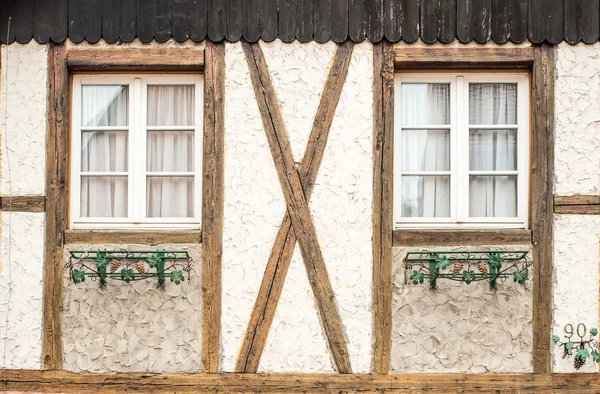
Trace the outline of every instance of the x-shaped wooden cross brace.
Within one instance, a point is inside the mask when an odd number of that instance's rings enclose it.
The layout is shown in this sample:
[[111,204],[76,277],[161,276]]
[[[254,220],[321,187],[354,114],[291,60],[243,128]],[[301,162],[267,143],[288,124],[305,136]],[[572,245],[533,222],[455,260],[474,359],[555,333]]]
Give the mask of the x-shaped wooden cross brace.
[[256,372],[281,293],[296,242],[298,241],[311,286],[315,296],[331,353],[339,373],[352,373],[351,365],[334,294],[319,244],[308,204],[323,156],[329,132],[349,67],[353,46],[350,42],[339,45],[324,89],[303,160],[299,166],[294,163],[289,141],[265,59],[259,44],[242,43],[263,123],[287,206],[287,210],[272,250],[236,365],[236,372]]

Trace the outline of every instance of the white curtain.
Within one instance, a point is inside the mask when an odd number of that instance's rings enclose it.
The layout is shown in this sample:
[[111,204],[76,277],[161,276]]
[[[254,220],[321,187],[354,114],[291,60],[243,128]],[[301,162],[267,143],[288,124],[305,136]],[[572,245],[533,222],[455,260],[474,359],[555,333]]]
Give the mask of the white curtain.
[[[517,130],[490,129],[486,130],[470,129],[470,171],[514,171],[518,169],[517,162]],[[470,217],[517,217],[517,176],[479,176],[471,175],[470,180]],[[470,98],[470,125],[484,124],[489,125],[514,125],[517,121],[517,86],[513,84],[471,84],[469,88]]]
[[[81,180],[81,197],[80,212],[82,217],[127,217],[128,180],[127,176],[88,176],[83,174]],[[81,131],[81,172],[127,172],[128,152],[128,136],[126,131]],[[126,127],[128,123],[128,86],[98,86],[90,85],[82,87],[82,127]]]
[[[193,217],[194,213],[194,134],[192,130],[184,131],[162,130],[160,131],[148,131],[147,142],[147,171],[156,173],[167,172],[187,172],[191,176],[147,176],[147,217]],[[167,128],[171,126],[194,126],[195,120],[195,86],[148,86],[148,126],[159,126]]]
[[[402,129],[402,141],[401,164],[402,172],[439,171],[450,171],[450,137],[449,130],[428,130],[424,128],[416,130],[408,129]],[[426,176],[406,175],[401,177],[402,203],[402,217],[450,217],[450,177],[446,175],[430,175]],[[402,88],[402,124],[407,125],[448,125],[450,121],[450,88],[448,84],[404,84]]]

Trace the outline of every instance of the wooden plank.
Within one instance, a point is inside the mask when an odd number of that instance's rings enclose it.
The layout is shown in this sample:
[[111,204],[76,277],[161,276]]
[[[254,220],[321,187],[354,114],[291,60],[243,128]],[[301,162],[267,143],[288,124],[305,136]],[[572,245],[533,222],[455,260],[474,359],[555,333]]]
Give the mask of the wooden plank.
[[248,64],[253,85],[267,137],[292,224],[299,244],[303,259],[319,311],[331,354],[339,373],[351,373],[350,361],[339,314],[335,302],[335,297],[319,244],[310,211],[297,168],[294,162],[287,134],[262,50],[258,44],[242,43]]
[[91,43],[96,43],[102,36],[103,0],[81,0],[79,1],[70,1],[68,14],[69,18],[68,29],[69,35],[69,39],[77,43],[85,40]]
[[205,75],[205,111],[204,116],[203,169],[202,218],[202,240],[203,244],[202,257],[202,356],[204,371],[208,373],[217,373],[219,369],[219,352],[221,345],[221,300],[222,244],[224,205],[224,170],[225,150],[224,146],[225,120],[224,108],[225,92],[225,48],[223,43],[217,44],[208,42],[206,47],[207,61]]
[[334,42],[338,43],[342,43],[348,39],[348,19],[349,17],[348,0],[331,0],[331,16],[330,20],[331,26],[331,38]]
[[367,0],[349,0],[349,25],[348,30],[350,39],[355,42],[361,42],[365,39],[366,35],[367,8],[365,4]]
[[490,47],[482,48],[468,48],[436,47],[434,48],[395,48],[395,67],[407,69],[416,68],[499,68],[530,68],[533,62],[533,48],[495,48]]
[[554,214],[568,214],[589,215],[600,215],[600,205],[574,205],[558,206],[554,205]]
[[227,29],[225,17],[225,2],[222,0],[208,0],[208,12],[207,25],[208,38],[214,42],[220,42],[225,36],[226,29]]
[[[286,213],[275,240],[244,338],[236,365],[236,372],[256,372],[261,358],[290,263],[296,242],[296,237],[292,227],[290,216]],[[350,41],[338,47],[327,79],[309,138],[308,144],[299,168],[300,179],[308,201],[311,195],[319,168],[323,157],[328,136],[350,63],[353,45]]]
[[402,36],[402,23],[404,18],[403,5],[403,0],[384,0],[384,30],[386,39],[391,42],[396,42],[400,40]]
[[456,37],[456,0],[440,0],[439,5],[439,10],[440,18],[438,30],[438,38],[440,42],[445,43],[449,43],[453,41]]
[[519,43],[523,42],[527,39],[528,29],[528,19],[527,14],[528,4],[528,0],[510,0],[509,7],[509,22],[510,40],[514,43]]
[[532,234],[531,230],[519,229],[485,230],[437,230],[439,229],[425,230],[399,229],[393,231],[393,246],[397,247],[402,246],[408,247],[419,246],[450,246],[471,245],[475,246],[484,245],[488,245],[492,246],[497,245],[522,245],[531,244],[532,240]]
[[243,5],[243,35],[245,39],[249,42],[257,42],[260,38],[261,32],[260,23],[261,13],[261,9],[260,5],[263,0],[244,0]]
[[402,0],[402,12],[403,18],[401,28],[402,35],[402,39],[406,42],[410,43],[415,41],[419,39],[420,35],[420,25],[419,27],[420,18],[419,9],[421,0]]
[[120,9],[119,13],[120,17],[120,39],[125,42],[130,42],[134,40],[136,36],[137,28],[137,15],[136,0],[120,0]]
[[208,8],[207,4],[208,0],[193,0],[191,6],[191,39],[197,42],[201,42],[206,38],[207,32],[207,12]]
[[371,43],[376,43],[382,40],[384,36],[384,23],[383,0],[368,0],[367,3],[367,13],[368,17],[366,29],[366,35]]
[[554,206],[569,205],[600,205],[600,196],[596,195],[582,195],[564,196],[560,196],[554,195]]
[[595,43],[598,40],[600,32],[600,9],[599,11],[600,0],[581,0],[581,24],[580,22],[581,30],[581,37],[583,42],[587,44]]
[[296,37],[296,18],[297,0],[280,0],[279,21],[279,36],[282,41],[288,43],[294,41]]
[[204,67],[204,50],[171,48],[137,49],[128,48],[116,50],[112,49],[72,49],[68,51],[68,64],[70,69],[75,70],[125,70],[133,68],[140,69],[166,69],[196,70]]
[[15,42],[15,35],[14,31],[8,31],[9,21],[11,26],[16,26],[21,22],[16,20],[16,11],[17,9],[15,1],[11,3],[7,4],[0,8],[0,32],[6,31],[6,33],[0,34],[0,44],[9,44]]
[[171,28],[172,37],[179,42],[183,42],[190,38],[191,32],[191,14],[192,0],[172,0],[171,9],[172,13]]
[[317,42],[322,43],[329,41],[331,37],[331,28],[332,18],[331,14],[332,0],[323,0],[315,2],[314,7],[314,38]]
[[477,43],[484,44],[490,40],[491,36],[491,0],[478,0],[473,2],[473,19],[472,23],[473,29],[473,38]]
[[45,212],[46,204],[46,197],[37,195],[28,195],[26,196],[4,196],[0,197],[0,209],[4,212]]
[[243,32],[243,14],[244,4],[243,0],[225,0],[225,6],[226,20],[227,26],[225,38],[231,42],[235,42],[239,40],[242,36]]
[[9,44],[16,41],[22,44],[28,43],[33,38],[33,25],[34,21],[33,12],[33,0],[24,0],[17,2],[10,2],[0,8],[0,43],[6,43],[8,28],[8,17],[11,17],[10,32],[8,39]]
[[157,0],[139,0],[137,3],[137,36],[141,42],[149,42],[153,40],[157,25],[156,14]]
[[497,43],[506,43],[509,39],[510,34],[509,29],[509,8],[510,0],[492,0],[492,11],[491,34],[491,38]]
[[53,370],[61,370],[62,358],[61,329],[63,256],[64,234],[68,212],[67,202],[69,134],[69,75],[66,59],[67,52],[64,44],[51,44],[49,48],[48,65],[48,116],[46,146],[46,188],[47,208],[45,216],[44,251],[43,308],[43,354],[42,361],[44,369]]
[[278,34],[277,28],[278,26],[278,0],[263,0],[262,9],[262,13],[261,17],[262,19],[262,28],[261,37],[263,41],[270,42],[276,39]]
[[68,0],[34,0],[34,16],[33,35],[37,42],[43,44],[50,42],[60,43],[64,41],[68,33]]
[[535,373],[551,373],[551,345],[550,341],[552,321],[552,306],[553,256],[553,201],[554,161],[554,104],[555,48],[547,44],[534,47],[534,61],[532,81],[532,140],[531,183],[530,201],[531,225],[533,232],[533,353],[533,368]]
[[564,2],[564,39],[570,44],[576,44],[580,42],[581,38],[581,25],[580,27],[581,19],[581,0],[568,0]]
[[296,37],[300,43],[305,43],[311,41],[313,38],[313,34],[314,28],[313,19],[314,7],[313,0],[297,0],[296,27]]
[[421,0],[420,13],[421,39],[426,43],[432,43],[437,41],[438,37],[440,17],[439,3],[438,0]]
[[27,392],[96,393],[108,393],[112,394],[129,392],[158,393],[189,393],[212,392],[258,393],[256,392],[281,393],[303,392],[316,393],[330,392],[335,393],[376,393],[389,392],[412,393],[437,393],[474,392],[483,393],[498,392],[547,393],[551,392],[596,393],[600,392],[600,375],[595,373],[547,374],[393,374],[389,375],[367,374],[311,374],[307,373],[241,374],[230,373],[224,374],[175,374],[119,373],[83,374],[59,371],[10,370],[2,369],[0,375],[3,390]]
[[540,43],[544,41],[546,37],[546,24],[548,12],[547,11],[547,0],[528,0],[528,38],[534,43]]
[[384,44],[375,47],[374,60],[374,139],[373,153],[374,157],[373,213],[373,293],[374,329],[374,358],[373,362],[375,373],[384,374],[389,373],[391,356],[391,329],[392,311],[391,306],[392,292],[391,288],[392,278],[392,236],[393,216],[392,212],[393,192],[393,114],[394,96],[393,89],[394,53],[392,44]]
[[560,43],[563,39],[563,35],[564,31],[563,29],[564,21],[563,17],[564,11],[564,5],[563,0],[547,0],[547,14],[548,12],[546,23],[546,40],[552,44],[556,44]]
[[156,29],[154,34],[156,41],[161,42],[165,42],[171,38],[171,21],[172,17],[171,0],[158,0],[156,6]]
[[[121,23],[120,25],[121,17],[120,0],[102,0],[102,38],[109,43],[114,43],[118,41],[120,37],[120,33]],[[70,40],[75,41],[70,32]],[[71,13],[68,18],[72,19]]]
[[65,244],[142,244],[147,245],[170,244],[196,244],[201,243],[201,230],[157,230],[153,231],[145,230],[126,231],[116,230],[65,230]]
[[457,37],[461,43],[466,43],[471,42],[473,38],[474,34],[473,27],[474,13],[473,9],[475,0],[457,0]]

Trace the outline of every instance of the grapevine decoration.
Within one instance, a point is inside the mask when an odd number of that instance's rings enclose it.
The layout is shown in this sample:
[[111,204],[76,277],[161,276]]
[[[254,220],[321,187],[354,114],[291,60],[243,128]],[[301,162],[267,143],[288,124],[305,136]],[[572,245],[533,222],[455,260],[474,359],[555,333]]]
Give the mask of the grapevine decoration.
[[[585,364],[588,358],[591,358],[596,363],[600,362],[599,342],[596,338],[598,334],[598,328],[592,328],[589,332],[589,338],[585,339],[587,332],[586,326],[582,323],[580,323],[575,330],[572,324],[567,324],[564,328],[566,342],[561,341],[559,335],[553,335],[552,340],[555,344],[564,349],[562,356],[563,359],[569,356],[574,356],[574,368],[578,370]],[[579,337],[578,341],[572,340],[575,334]]]
[[489,281],[491,289],[497,289],[498,281],[505,282],[508,278],[523,286],[529,278],[529,273],[532,263],[528,256],[528,251],[422,251],[420,252],[409,252],[404,261],[406,282],[410,281],[415,285],[423,284],[427,279],[431,289],[437,289],[437,280],[451,280],[469,284],[480,281]]
[[84,283],[87,277],[94,281],[98,280],[100,287],[106,286],[107,280],[119,280],[128,283],[155,277],[159,288],[164,287],[167,278],[176,285],[180,285],[190,276],[192,260],[187,251],[178,250],[130,251],[122,249],[120,250],[78,250],[70,251],[69,261],[65,264],[65,268],[69,269],[69,277],[74,284]]

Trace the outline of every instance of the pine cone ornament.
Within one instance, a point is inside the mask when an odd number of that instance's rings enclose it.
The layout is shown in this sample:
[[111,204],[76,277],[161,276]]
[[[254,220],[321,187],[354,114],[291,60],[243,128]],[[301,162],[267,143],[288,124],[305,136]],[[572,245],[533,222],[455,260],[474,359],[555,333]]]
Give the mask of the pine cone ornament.
[[576,370],[579,370],[585,363],[586,362],[585,359],[579,358],[581,357],[576,356],[574,360],[574,366]]
[[112,273],[116,272],[117,269],[121,266],[121,262],[120,261],[116,259],[112,259],[110,262],[110,272]]
[[489,271],[488,270],[488,266],[486,262],[479,262],[477,265],[477,267],[481,274],[486,275],[488,275]]
[[140,260],[141,261],[136,262],[135,267],[135,268],[140,274],[144,274],[145,272],[145,267],[144,262]]
[[463,263],[459,262],[457,262],[453,264],[452,271],[452,275],[456,276],[460,274],[463,269]]

